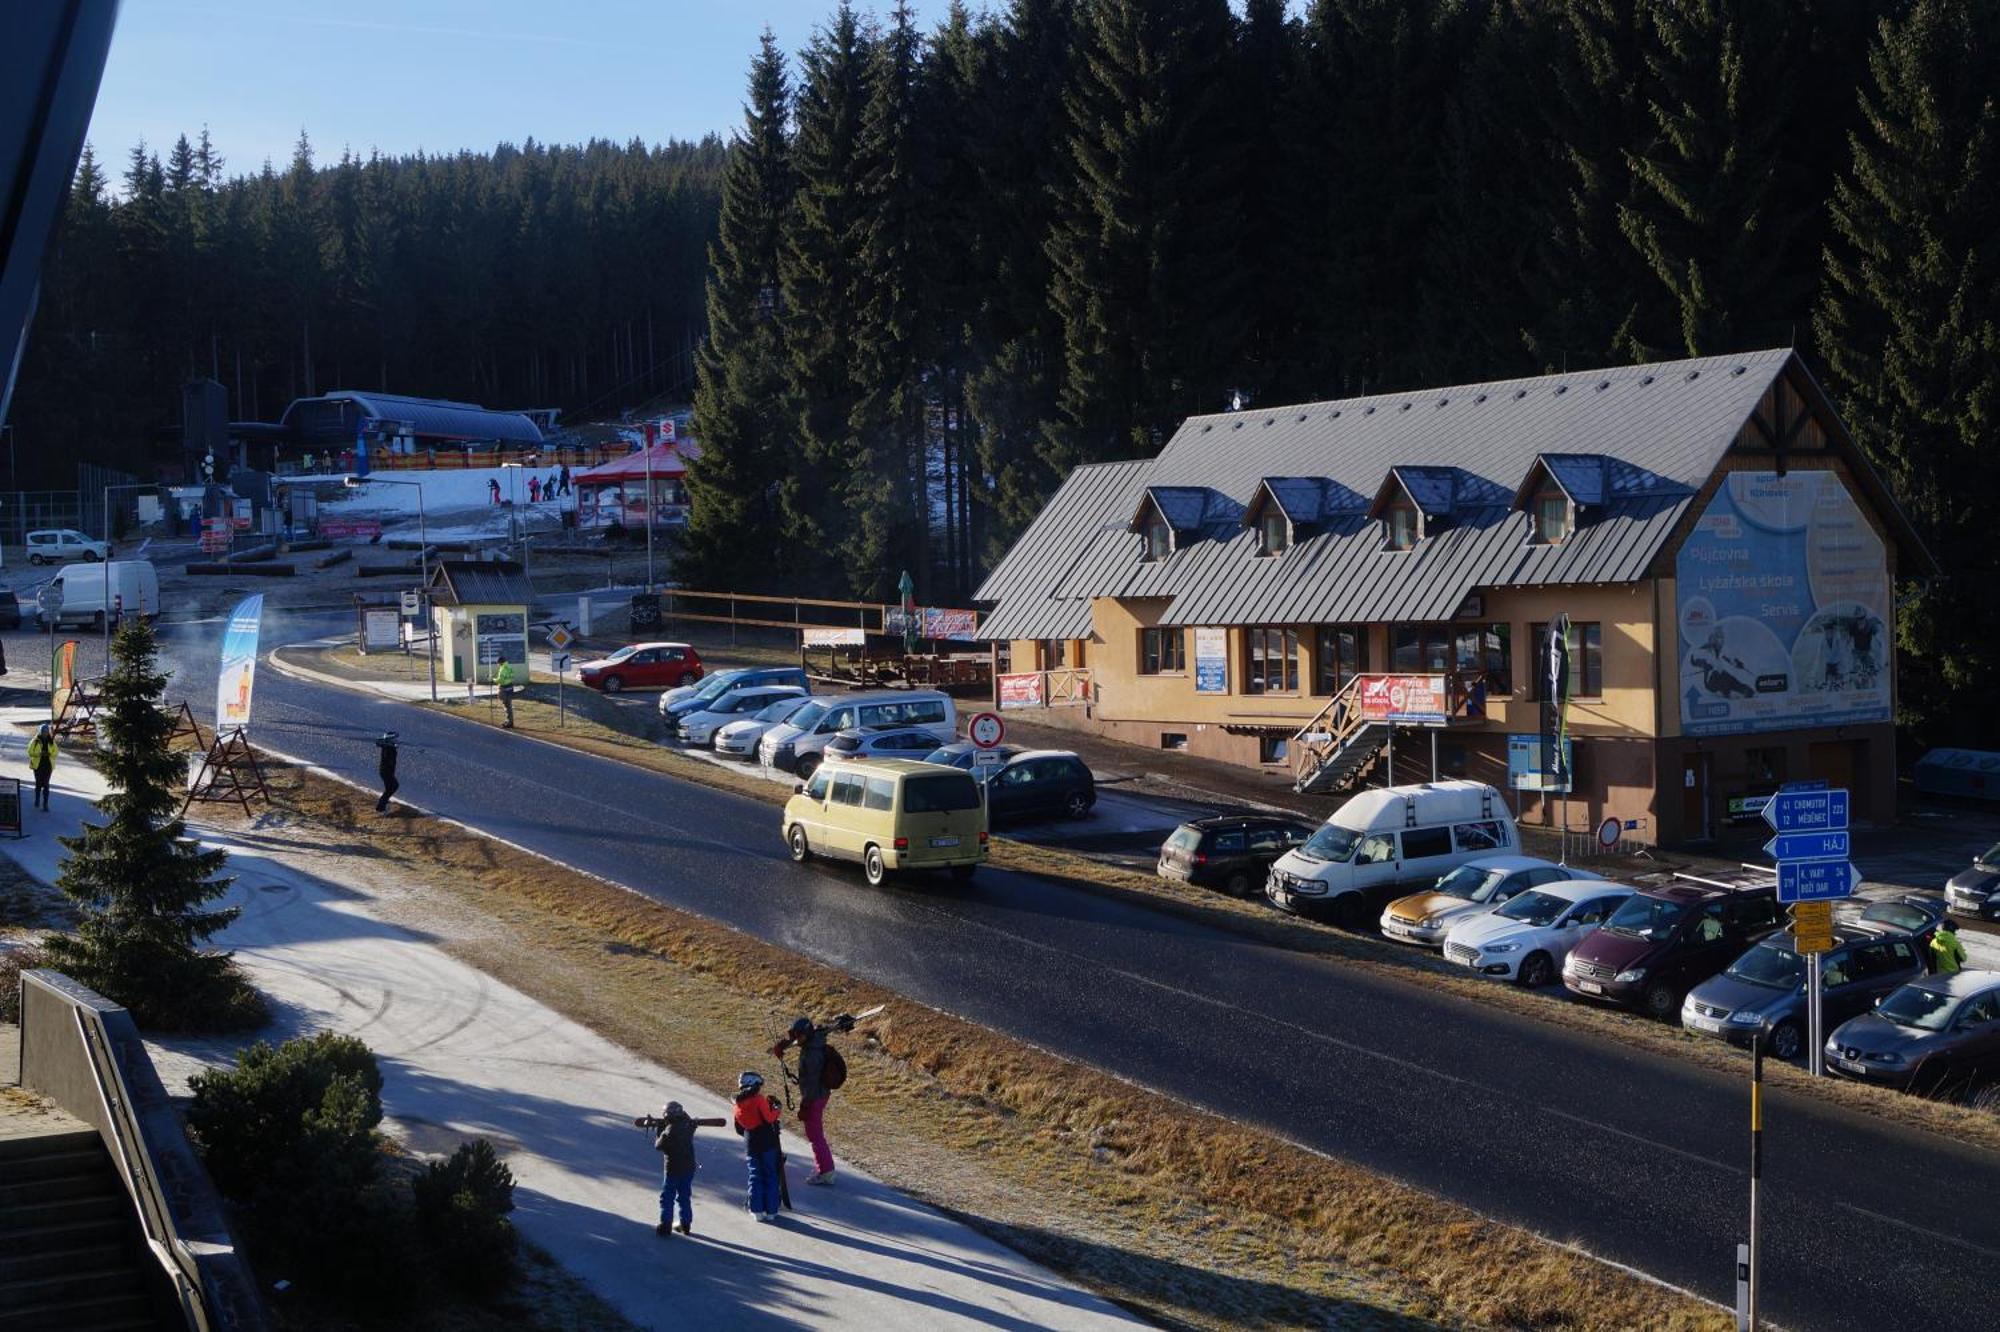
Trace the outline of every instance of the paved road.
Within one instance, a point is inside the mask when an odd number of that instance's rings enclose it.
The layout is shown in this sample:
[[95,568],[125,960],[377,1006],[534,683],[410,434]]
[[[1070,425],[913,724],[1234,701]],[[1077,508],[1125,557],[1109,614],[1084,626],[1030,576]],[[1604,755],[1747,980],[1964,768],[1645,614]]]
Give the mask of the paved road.
[[[947,1009],[1394,1176],[1722,1300],[1732,1299],[1732,1254],[1745,1226],[1747,1094],[1741,1080],[1651,1057],[1475,1004],[1251,942],[1240,936],[1026,877],[986,870],[967,887],[920,881],[871,891],[850,871],[787,863],[770,806],[396,704],[263,673],[257,686],[258,741],[366,782],[372,780],[372,735],[391,726],[405,737],[404,793],[415,802]],[[1768,1313],[1793,1328],[1993,1327],[1991,1271],[2000,1254],[2000,1158],[1780,1093],[1768,1102],[1763,1286]],[[212,692],[213,626],[173,632],[179,675],[197,701]]]

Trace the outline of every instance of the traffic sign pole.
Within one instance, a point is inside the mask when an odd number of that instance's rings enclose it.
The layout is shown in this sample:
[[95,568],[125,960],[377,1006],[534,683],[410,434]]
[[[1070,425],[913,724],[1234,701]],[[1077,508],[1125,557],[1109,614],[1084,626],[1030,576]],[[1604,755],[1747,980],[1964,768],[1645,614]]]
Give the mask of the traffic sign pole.
[[1751,1139],[1749,1241],[1748,1250],[1748,1328],[1754,1332],[1758,1324],[1759,1234],[1759,1188],[1761,1176],[1762,1144],[1762,1079],[1763,1039],[1761,1033],[1753,1033],[1751,1040]]

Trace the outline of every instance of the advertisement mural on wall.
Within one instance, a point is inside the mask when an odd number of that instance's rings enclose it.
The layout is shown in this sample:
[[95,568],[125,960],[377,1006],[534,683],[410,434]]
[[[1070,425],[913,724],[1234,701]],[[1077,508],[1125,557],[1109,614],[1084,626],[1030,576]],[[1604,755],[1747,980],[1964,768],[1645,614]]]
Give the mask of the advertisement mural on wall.
[[1676,560],[1681,720],[1684,732],[1693,736],[1890,720],[1891,601],[1884,547],[1836,473],[1737,472],[1727,475]]
[[977,611],[969,609],[926,607],[923,611],[923,638],[936,641],[973,641],[977,625]]
[[1043,676],[1038,672],[1003,674],[997,680],[999,706],[1004,709],[1009,708],[1040,707],[1044,705]]
[[240,602],[230,615],[222,638],[216,700],[216,725],[218,732],[246,728],[251,709],[263,599],[262,594],[253,594]]
[[1360,689],[1361,713],[1367,720],[1405,724],[1444,725],[1447,718],[1446,681],[1444,675],[1369,675],[1363,677]]
[[1513,789],[1543,792],[1566,792],[1571,788],[1569,775],[1573,770],[1573,750],[1569,737],[1563,737],[1559,753],[1559,763],[1550,763],[1548,756],[1551,751],[1541,734],[1512,734],[1508,738],[1508,768],[1509,784]]
[[1227,630],[1220,627],[1198,627],[1194,630],[1195,650],[1195,689],[1198,694],[1226,694],[1228,690]]

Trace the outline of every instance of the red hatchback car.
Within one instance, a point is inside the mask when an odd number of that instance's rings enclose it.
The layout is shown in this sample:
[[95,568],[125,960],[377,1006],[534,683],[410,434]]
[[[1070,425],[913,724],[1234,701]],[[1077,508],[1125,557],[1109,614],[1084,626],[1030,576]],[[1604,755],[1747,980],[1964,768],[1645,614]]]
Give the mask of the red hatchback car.
[[703,677],[703,665],[695,649],[686,643],[652,642],[625,646],[603,658],[581,663],[578,668],[581,683],[612,694],[628,688],[672,688],[698,681]]

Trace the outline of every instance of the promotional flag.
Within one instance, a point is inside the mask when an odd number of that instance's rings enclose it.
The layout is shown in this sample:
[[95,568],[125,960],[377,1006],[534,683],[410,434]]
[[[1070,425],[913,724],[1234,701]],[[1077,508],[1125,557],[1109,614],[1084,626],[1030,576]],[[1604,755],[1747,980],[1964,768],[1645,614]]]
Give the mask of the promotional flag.
[[1544,770],[1554,782],[1552,788],[1567,792],[1572,784],[1564,759],[1567,752],[1566,712],[1571,690],[1570,623],[1567,613],[1558,613],[1547,626],[1540,665],[1541,733]]
[[222,640],[216,704],[216,724],[218,732],[246,728],[250,714],[263,600],[262,594],[255,594],[242,600],[231,613]]
[[51,716],[60,716],[68,701],[75,686],[75,659],[78,646],[77,640],[66,640],[53,650],[51,665]]

